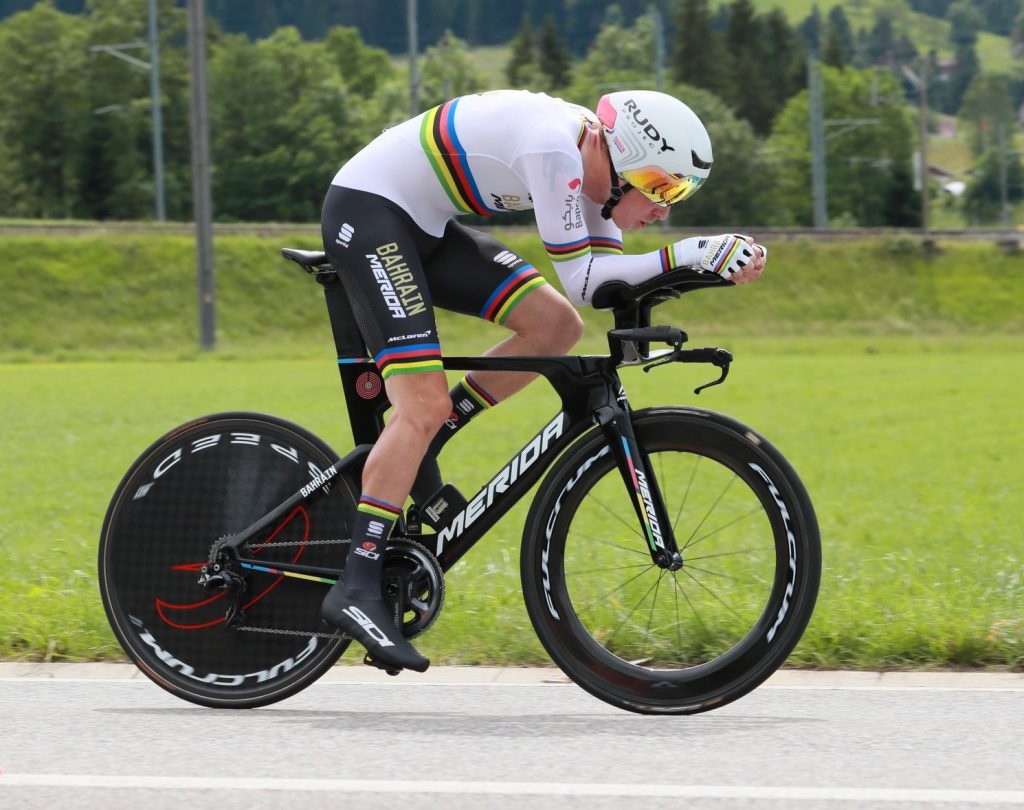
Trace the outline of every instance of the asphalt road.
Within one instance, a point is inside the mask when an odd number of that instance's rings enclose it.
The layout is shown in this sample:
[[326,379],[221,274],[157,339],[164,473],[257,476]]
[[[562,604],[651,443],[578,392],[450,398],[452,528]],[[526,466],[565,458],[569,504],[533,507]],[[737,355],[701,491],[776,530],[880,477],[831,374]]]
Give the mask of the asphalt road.
[[695,717],[642,717],[604,705],[549,670],[439,669],[392,679],[363,667],[337,667],[327,678],[286,702],[251,711],[209,710],[180,701],[123,667],[0,665],[0,808],[270,807],[447,808],[697,808],[919,808],[1024,807],[1024,676],[892,675],[783,672],[738,703]]

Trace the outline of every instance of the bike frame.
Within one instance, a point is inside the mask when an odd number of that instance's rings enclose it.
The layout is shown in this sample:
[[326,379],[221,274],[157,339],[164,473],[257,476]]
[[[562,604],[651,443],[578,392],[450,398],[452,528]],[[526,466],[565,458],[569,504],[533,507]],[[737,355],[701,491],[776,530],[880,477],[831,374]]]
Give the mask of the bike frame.
[[[471,498],[465,508],[451,517],[433,537],[435,555],[444,571],[450,569],[527,493],[563,451],[595,425],[602,429],[633,503],[640,535],[645,539],[653,562],[664,569],[678,569],[681,560],[657,480],[635,436],[630,407],[618,374],[618,367],[643,362],[711,362],[722,367],[718,354],[732,358],[718,349],[678,350],[686,335],[666,327],[630,329],[638,323],[636,317],[616,312],[616,324],[627,328],[609,332],[610,354],[601,356],[469,357],[444,357],[445,369],[532,372],[545,376],[561,399],[562,409]],[[240,557],[241,546],[288,517],[297,507],[325,494],[336,476],[349,474],[358,482],[364,460],[385,426],[383,416],[389,405],[381,378],[358,331],[345,290],[333,270],[307,267],[324,289],[338,360],[338,365],[356,449],[314,478],[276,508],[220,546],[246,567],[265,568],[265,562]],[[341,570],[277,562],[273,572],[320,581],[337,579]],[[656,356],[645,357],[647,340],[670,340],[676,344],[670,358],[658,361]],[[427,542],[432,535],[406,535],[404,520],[396,528],[396,533]],[[729,367],[726,360],[721,380]]]

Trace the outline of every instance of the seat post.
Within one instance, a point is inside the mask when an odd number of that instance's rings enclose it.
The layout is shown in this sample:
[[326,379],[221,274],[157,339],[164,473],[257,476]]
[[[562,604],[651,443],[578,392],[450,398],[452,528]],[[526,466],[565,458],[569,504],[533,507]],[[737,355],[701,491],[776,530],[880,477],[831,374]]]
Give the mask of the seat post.
[[383,414],[390,405],[379,371],[370,357],[354,316],[348,296],[336,273],[332,272],[317,273],[316,278],[323,288],[336,349],[338,366],[354,441],[355,445],[375,443],[384,427]]

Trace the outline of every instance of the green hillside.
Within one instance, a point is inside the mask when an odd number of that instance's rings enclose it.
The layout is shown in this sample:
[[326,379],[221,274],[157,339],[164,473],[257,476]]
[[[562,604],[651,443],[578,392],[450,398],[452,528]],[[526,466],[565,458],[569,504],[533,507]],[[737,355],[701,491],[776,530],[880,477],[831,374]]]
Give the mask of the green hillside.
[[[773,245],[766,279],[751,288],[696,293],[664,309],[703,336],[741,335],[902,335],[1019,334],[1024,328],[1022,258],[1006,255],[991,242],[948,243],[937,256],[927,257],[911,237],[838,242],[783,241]],[[198,343],[193,240],[189,236],[99,231],[81,235],[3,235],[0,244],[0,360],[117,355],[189,355]],[[315,283],[277,255],[280,245],[313,248],[318,241],[307,231],[290,236],[229,235],[216,238],[218,345],[228,352],[318,353],[331,350],[322,297]],[[544,271],[550,267],[536,234],[506,232],[507,243]],[[654,231],[628,237],[627,251],[651,251],[678,234]],[[592,335],[598,341],[609,318],[592,310],[586,314]],[[450,336],[475,328],[467,318],[453,318],[441,326]]]
[[[841,5],[855,31],[873,26],[878,11],[883,10],[893,15],[895,32],[899,34],[906,33],[915,44],[919,52],[925,53],[933,49],[941,56],[951,56],[953,51],[949,38],[950,24],[946,21],[913,11],[904,0],[841,0],[834,2],[827,0],[752,0],[754,7],[761,13],[776,8],[782,8],[791,24],[796,25],[803,21],[816,5],[824,20],[833,5]],[[976,48],[983,71],[1009,73],[1014,63],[1008,38],[981,31],[978,37]]]

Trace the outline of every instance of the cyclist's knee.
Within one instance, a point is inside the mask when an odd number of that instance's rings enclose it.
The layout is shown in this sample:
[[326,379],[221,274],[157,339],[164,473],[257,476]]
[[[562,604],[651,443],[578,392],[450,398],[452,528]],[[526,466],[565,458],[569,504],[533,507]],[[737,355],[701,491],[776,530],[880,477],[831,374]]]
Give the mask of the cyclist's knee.
[[560,296],[557,300],[548,302],[545,307],[543,316],[537,328],[541,334],[545,344],[552,353],[563,353],[568,351],[581,339],[584,329],[584,322],[575,307],[566,299]]
[[505,325],[514,330],[522,337],[529,339],[550,353],[564,353],[573,347],[583,335],[584,323],[576,308],[565,298],[549,287],[542,287],[526,298]]

